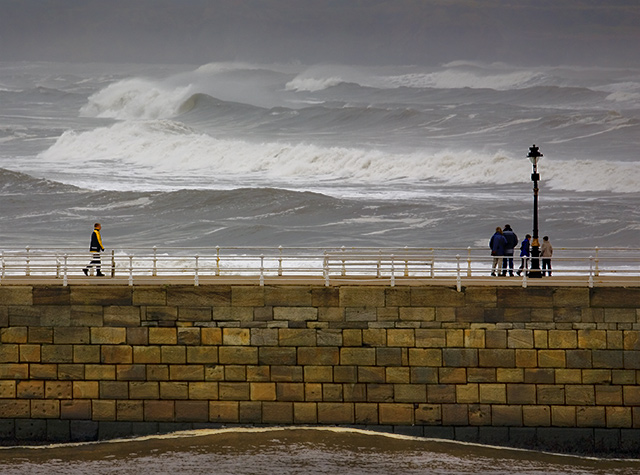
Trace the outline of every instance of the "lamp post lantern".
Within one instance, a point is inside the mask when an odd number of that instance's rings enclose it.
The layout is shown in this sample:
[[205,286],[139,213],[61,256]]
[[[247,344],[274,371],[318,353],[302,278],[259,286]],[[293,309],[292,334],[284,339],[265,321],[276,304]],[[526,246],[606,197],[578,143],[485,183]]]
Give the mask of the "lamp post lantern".
[[531,264],[529,273],[529,277],[534,278],[541,278],[542,276],[540,269],[540,250],[538,224],[538,191],[539,193],[538,183],[540,176],[537,171],[537,166],[539,159],[544,155],[539,152],[539,148],[535,144],[529,148],[529,152],[527,156],[530,160],[533,166],[533,172],[530,179],[533,181],[533,193],[534,197],[533,204],[533,233],[531,247]]

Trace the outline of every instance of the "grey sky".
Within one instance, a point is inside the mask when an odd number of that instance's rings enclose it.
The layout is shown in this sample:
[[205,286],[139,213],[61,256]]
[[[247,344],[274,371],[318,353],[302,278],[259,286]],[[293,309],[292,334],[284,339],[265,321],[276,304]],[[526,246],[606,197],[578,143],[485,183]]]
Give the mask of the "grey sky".
[[297,61],[310,64],[322,62],[372,64],[433,64],[456,60],[501,61],[520,64],[581,64],[595,66],[640,65],[640,0],[160,0],[0,0],[0,61],[21,60],[200,63],[229,60],[263,61]]

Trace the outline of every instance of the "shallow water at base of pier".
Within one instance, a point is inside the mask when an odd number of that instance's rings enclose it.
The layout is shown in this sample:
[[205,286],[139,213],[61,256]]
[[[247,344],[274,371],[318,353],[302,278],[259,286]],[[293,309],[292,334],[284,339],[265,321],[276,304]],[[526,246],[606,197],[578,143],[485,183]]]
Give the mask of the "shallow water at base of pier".
[[640,460],[619,460],[557,455],[545,453],[394,435],[350,429],[326,428],[275,428],[271,429],[227,429],[180,432],[174,434],[104,442],[27,447],[0,448],[0,474],[90,474],[188,473],[193,475],[209,473],[222,474],[320,474],[341,472],[355,474],[509,474],[608,474],[622,475],[640,473]]

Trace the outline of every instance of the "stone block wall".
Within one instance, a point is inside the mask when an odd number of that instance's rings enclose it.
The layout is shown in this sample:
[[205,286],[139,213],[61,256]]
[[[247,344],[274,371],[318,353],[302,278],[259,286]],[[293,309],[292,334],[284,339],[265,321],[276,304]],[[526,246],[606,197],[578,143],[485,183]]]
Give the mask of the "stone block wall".
[[0,286],[0,440],[9,443],[29,441],[85,440],[227,424],[323,424],[381,428],[410,434],[514,445],[599,450],[635,448],[640,439],[640,288],[468,287],[459,292],[449,287],[369,286],[154,286],[146,287],[73,285],[69,286]]

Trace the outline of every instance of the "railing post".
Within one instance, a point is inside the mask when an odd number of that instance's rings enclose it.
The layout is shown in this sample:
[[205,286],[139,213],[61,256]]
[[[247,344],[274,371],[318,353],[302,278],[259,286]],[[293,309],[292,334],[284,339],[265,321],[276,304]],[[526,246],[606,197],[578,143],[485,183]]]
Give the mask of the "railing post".
[[[527,288],[528,282],[528,273],[527,271],[528,267],[528,263],[525,263],[525,266],[523,267],[522,274],[523,274],[522,285],[523,288]],[[527,259],[526,256],[525,259]]]
[[432,248],[431,250],[432,258],[431,262],[430,277],[433,278],[435,277],[435,254]]
[[111,278],[114,278],[115,276],[115,270],[116,266],[115,257],[115,251],[113,248],[111,251]]
[[220,246],[216,246],[216,269],[215,274],[216,276],[220,276]]
[[[342,276],[346,276],[346,269],[345,260],[343,257],[342,262],[342,270],[341,274]],[[341,250],[344,254],[345,250],[345,246],[342,246]]]
[[261,254],[260,259],[260,286],[264,286],[264,254]]
[[376,276],[378,278],[382,277],[381,276],[382,258],[382,251],[380,248],[378,252],[378,257],[376,269],[377,269]]
[[392,253],[390,257],[391,259],[391,279],[390,286],[393,287],[395,286],[395,267],[394,256]]
[[195,259],[194,278],[194,286],[199,286],[199,255],[197,254],[195,254]]
[[68,255],[65,253],[63,257],[64,261],[63,274],[63,286],[67,287],[68,283]]
[[328,251],[325,250],[324,253],[323,270],[325,285],[327,288],[330,284],[329,279],[329,268],[328,255]]
[[[405,257],[405,259],[404,264],[405,262],[404,276],[407,277],[409,276],[409,262],[408,258]],[[408,251],[408,246],[405,246],[405,253],[409,252]]]
[[[593,288],[594,265],[594,258],[595,257],[591,256],[589,258],[590,262],[590,266],[588,284],[589,288]],[[597,259],[596,262],[597,264]]]
[[467,250],[468,250],[467,267],[467,276],[470,277],[472,276],[472,268],[471,251],[471,247],[469,246]]
[[278,268],[278,276],[282,276],[283,272],[282,267],[283,253],[283,249],[281,245],[280,245],[278,249],[279,249]]
[[0,251],[0,253],[2,264],[1,278],[4,279],[5,275],[6,268],[5,261],[4,251]]
[[461,290],[461,271],[460,260],[461,256],[457,253],[456,258],[457,273],[456,282],[456,287],[458,292],[462,291]]
[[599,247],[596,246],[595,249],[595,275],[598,276],[599,276]]
[[133,255],[130,255],[128,256],[129,260],[129,286],[133,286]]
[[26,251],[26,261],[25,276],[30,276],[30,247],[28,246],[27,245],[25,249]]
[[157,246],[153,246],[153,261],[152,276],[155,277],[157,276]]

